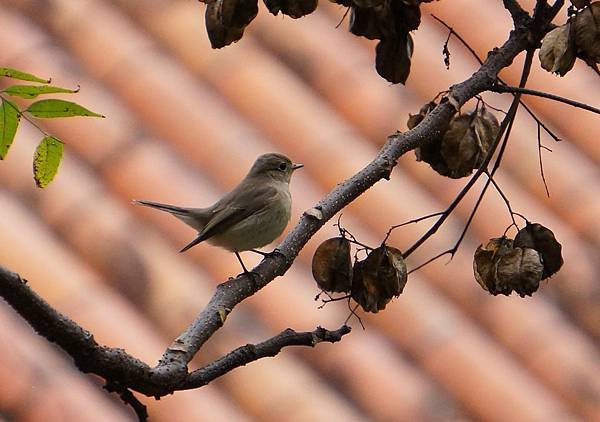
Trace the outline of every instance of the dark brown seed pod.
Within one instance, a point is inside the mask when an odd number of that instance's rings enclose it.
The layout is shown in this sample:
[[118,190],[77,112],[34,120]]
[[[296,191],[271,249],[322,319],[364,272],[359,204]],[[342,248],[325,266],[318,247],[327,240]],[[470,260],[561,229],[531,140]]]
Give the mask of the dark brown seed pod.
[[577,50],[582,53],[580,56],[590,59],[595,63],[600,63],[600,2],[594,2],[577,14],[574,20],[574,40]]
[[557,272],[563,264],[562,251],[562,246],[556,239],[553,232],[549,229],[537,223],[528,223],[525,228],[521,229],[516,235],[514,243],[514,247],[525,247],[535,249],[541,256],[544,269],[542,279],[548,278]]
[[539,57],[542,68],[550,72],[563,76],[573,67],[576,57],[575,43],[571,34],[571,28],[569,23],[554,29],[546,34],[542,41],[541,47],[539,51]]
[[370,8],[352,7],[349,20],[349,30],[353,35],[362,36],[368,39],[383,39],[386,26],[384,22],[388,8],[383,5],[379,5]]
[[459,178],[468,176],[483,163],[487,154],[497,135],[499,129],[499,125],[495,117],[486,110],[482,108],[475,113],[471,113],[459,116],[453,119],[448,130],[444,135],[441,145],[441,154],[448,170],[447,176],[454,178]]
[[376,47],[376,69],[379,75],[391,83],[400,83],[404,84],[409,76],[411,64],[411,59],[413,51],[413,43],[411,35],[407,33],[395,39],[385,39],[380,41]]
[[353,272],[350,251],[350,244],[348,240],[342,237],[335,237],[327,240],[320,244],[315,252],[312,261],[312,273],[319,287],[323,290],[329,292],[341,292],[350,293],[351,289]]
[[295,19],[299,18],[311,13],[316,9],[319,0],[263,0],[270,13],[277,15],[281,11],[285,15],[289,16]]
[[351,0],[352,3],[358,7],[363,8],[370,8],[381,5],[387,0]]
[[579,9],[580,9],[589,5],[591,1],[592,0],[570,0],[570,1],[572,4],[574,6]]
[[[416,149],[415,153],[418,161],[424,161],[430,164],[433,169],[440,174],[452,178],[458,178],[465,177],[471,174],[473,170],[478,169],[484,161],[494,142],[499,130],[499,125],[494,115],[488,112],[483,106],[476,111],[460,115],[452,119],[446,131],[440,134],[439,138],[431,140],[424,145]],[[416,116],[411,116],[410,124],[414,124],[422,113]]]
[[437,105],[436,103],[432,101],[426,104],[421,108],[417,114],[409,114],[409,118],[407,124],[408,129],[412,129],[418,125]]
[[401,253],[398,249],[384,245],[372,251],[364,261],[357,261],[354,265],[354,275],[352,287],[352,298],[367,312],[377,313],[378,311],[383,310],[392,298],[401,294],[407,281],[407,270]]
[[512,248],[513,241],[505,237],[490,239],[486,245],[480,245],[477,249],[474,255],[473,267],[475,278],[483,289],[494,295],[500,294],[509,295],[512,291],[510,286],[499,283],[496,277],[496,266],[498,258],[507,254]]
[[530,296],[534,292],[538,290],[539,284],[542,278],[543,267],[539,253],[533,249],[516,247],[512,249],[498,260],[496,270],[496,278],[500,284],[508,286],[522,297],[526,295]]
[[477,281],[484,289],[494,295],[500,294],[509,295],[514,291],[521,296],[530,295],[537,290],[542,277],[543,267],[540,254],[534,249],[526,247],[515,247],[513,240],[505,237],[490,240],[485,246],[480,245],[475,253],[473,262],[474,274]]
[[258,12],[258,7],[257,0],[216,0],[207,4],[205,15],[205,20],[207,31],[212,48],[221,48],[237,41],[242,38],[245,27],[254,19]]

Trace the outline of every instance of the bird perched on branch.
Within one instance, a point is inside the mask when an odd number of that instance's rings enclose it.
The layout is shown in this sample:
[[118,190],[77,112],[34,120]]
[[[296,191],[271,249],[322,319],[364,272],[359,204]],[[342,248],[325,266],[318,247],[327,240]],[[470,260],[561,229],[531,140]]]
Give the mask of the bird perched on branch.
[[209,243],[226,249],[235,253],[244,271],[248,272],[240,257],[239,252],[251,250],[263,254],[255,249],[269,244],[281,234],[289,222],[291,211],[291,196],[289,190],[289,184],[293,172],[304,165],[293,163],[288,157],[277,153],[268,153],[258,157],[245,177],[236,187],[211,206],[204,208],[188,208],[142,200],[133,200],[137,204],[146,206],[170,213],[199,232],[197,237],[179,252],[184,252],[205,240]]

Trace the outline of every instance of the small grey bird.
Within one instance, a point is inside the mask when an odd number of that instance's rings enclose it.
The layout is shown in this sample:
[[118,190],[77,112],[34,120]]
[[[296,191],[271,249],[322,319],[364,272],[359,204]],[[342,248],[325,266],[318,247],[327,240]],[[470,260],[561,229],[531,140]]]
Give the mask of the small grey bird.
[[198,231],[197,237],[179,252],[183,252],[204,241],[226,249],[235,253],[245,272],[248,272],[238,252],[252,250],[269,244],[281,234],[289,222],[291,211],[291,196],[289,190],[289,185],[292,173],[304,165],[295,163],[282,154],[268,153],[258,157],[244,179],[231,191],[214,204],[206,208],[188,208],[142,200],[134,200],[135,203],[168,212]]

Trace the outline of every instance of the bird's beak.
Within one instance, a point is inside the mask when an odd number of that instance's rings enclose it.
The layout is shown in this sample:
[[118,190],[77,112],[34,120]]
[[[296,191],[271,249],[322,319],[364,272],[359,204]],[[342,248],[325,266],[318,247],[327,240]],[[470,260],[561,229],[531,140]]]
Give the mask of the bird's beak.
[[292,170],[294,170],[304,167],[304,165],[299,163],[293,163],[292,166]]

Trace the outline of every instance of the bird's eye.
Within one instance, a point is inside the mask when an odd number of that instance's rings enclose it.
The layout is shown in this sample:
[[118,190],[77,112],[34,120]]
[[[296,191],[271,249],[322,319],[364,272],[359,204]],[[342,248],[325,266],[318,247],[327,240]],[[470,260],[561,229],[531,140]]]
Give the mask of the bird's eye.
[[287,163],[281,163],[278,167],[279,170],[284,171],[287,169]]

